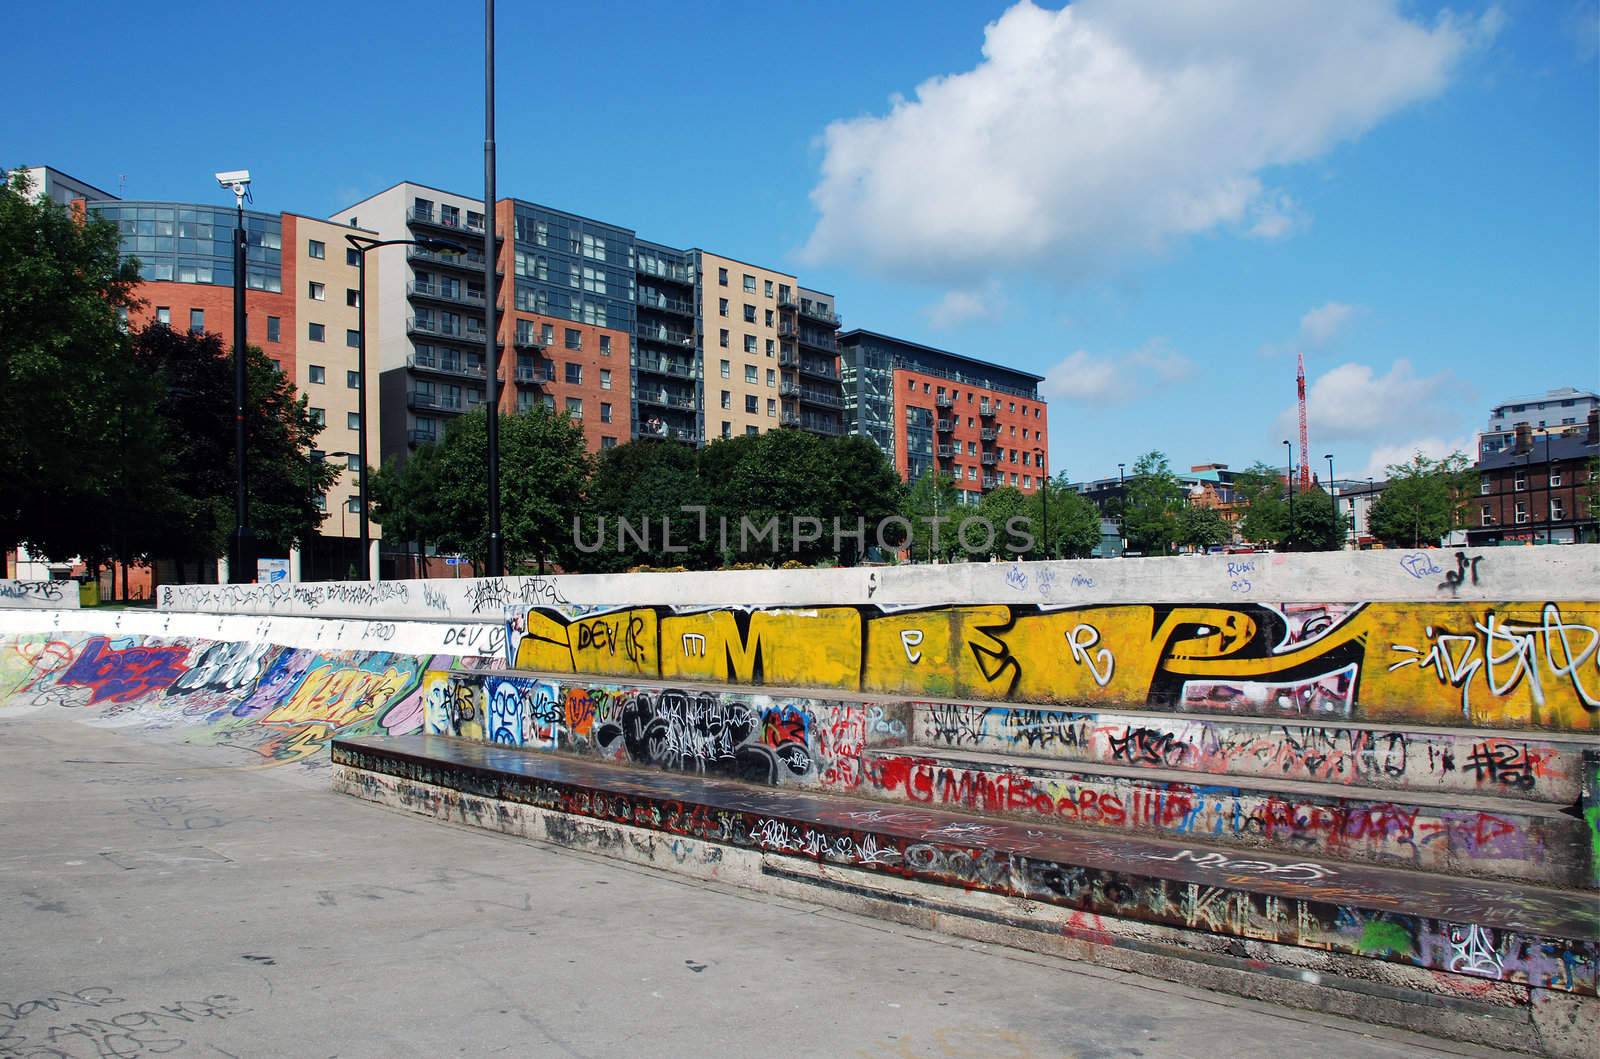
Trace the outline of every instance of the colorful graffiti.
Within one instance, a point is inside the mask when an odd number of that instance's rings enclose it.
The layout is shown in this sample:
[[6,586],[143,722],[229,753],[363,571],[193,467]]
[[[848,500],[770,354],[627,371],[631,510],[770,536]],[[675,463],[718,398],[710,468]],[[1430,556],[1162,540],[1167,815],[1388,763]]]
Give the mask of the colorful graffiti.
[[640,608],[573,617],[561,608],[535,607],[512,619],[507,638],[509,660],[516,668],[559,674],[627,675],[675,681],[794,686],[1053,704],[1113,705],[1297,719],[1396,721],[1600,731],[1600,606],[1590,603],[1265,605],[1115,605],[1057,608],[997,605],[888,610],[870,606],[700,609]]
[[61,685],[90,688],[89,705],[104,702],[124,703],[152,693],[166,690],[187,672],[188,650],[182,647],[160,646],[139,646],[136,639],[120,639],[114,642],[102,637],[91,640],[56,682]]

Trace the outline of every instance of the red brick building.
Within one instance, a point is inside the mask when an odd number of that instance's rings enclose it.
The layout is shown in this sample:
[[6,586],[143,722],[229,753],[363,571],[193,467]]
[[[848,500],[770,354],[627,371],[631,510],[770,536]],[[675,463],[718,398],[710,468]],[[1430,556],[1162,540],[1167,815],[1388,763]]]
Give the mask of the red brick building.
[[1600,540],[1600,526],[1590,508],[1590,498],[1600,485],[1595,478],[1596,461],[1600,458],[1600,411],[1590,410],[1585,423],[1556,436],[1548,433],[1535,437],[1528,423],[1517,423],[1511,446],[1481,457],[1478,465],[1480,493],[1468,503],[1468,544],[1474,546],[1590,542]]

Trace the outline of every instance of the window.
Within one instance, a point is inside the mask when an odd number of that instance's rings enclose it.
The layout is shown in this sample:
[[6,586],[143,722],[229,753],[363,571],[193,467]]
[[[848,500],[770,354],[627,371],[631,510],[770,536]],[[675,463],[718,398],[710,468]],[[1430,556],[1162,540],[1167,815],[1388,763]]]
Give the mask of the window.
[[1550,499],[1550,521],[1560,521],[1566,518],[1563,498],[1555,497]]
[[719,298],[719,315],[723,317],[729,317],[729,300],[726,298]]
[[347,498],[345,505],[345,509],[348,513],[355,514],[359,514],[360,510],[360,500],[358,495]]
[[766,370],[766,384],[768,388],[776,386],[776,371],[770,368]]
[[727,286],[729,283],[729,276],[728,269],[721,266],[718,270],[718,281],[720,286]]
[[908,392],[915,392],[916,386],[916,381],[913,379],[907,379],[908,387]]
[[745,400],[745,411],[750,414],[759,414],[758,399],[755,395],[746,395]]
[[1514,522],[1519,525],[1527,523],[1528,519],[1527,510],[1527,502],[1518,500],[1515,505]]
[[756,322],[756,306],[747,303],[743,305],[743,314],[745,322],[752,323]]
[[754,436],[759,434],[759,428],[753,425],[751,425],[746,427],[745,432],[747,436]]
[[196,333],[202,333],[205,329],[205,313],[203,309],[190,309],[190,316],[189,331]]
[[326,422],[326,416],[325,409],[314,407],[307,409],[312,423],[315,427],[320,429],[324,427]]
[[978,455],[978,447],[976,442],[972,441],[967,441],[967,451],[968,455]]
[[581,252],[584,257],[603,262],[606,258],[606,244],[603,236],[596,236],[584,233],[581,238]]
[[612,352],[612,339],[610,335],[599,335],[599,353],[603,356],[610,356]]
[[1526,471],[1516,471],[1514,474],[1514,491],[1522,491],[1527,488]]
[[472,230],[481,231],[485,229],[485,219],[483,214],[475,211],[467,210],[467,227]]
[[774,312],[770,309],[764,310],[764,324],[768,327],[772,327],[774,323]]
[[[361,259],[361,253],[356,249],[352,247],[346,249],[346,260],[347,266],[356,267],[360,265]],[[355,221],[352,220],[352,226]]]
[[583,404],[581,398],[571,397],[565,398],[565,410],[573,419],[581,419],[583,416]]
[[325,383],[325,367],[320,365],[309,365],[308,374],[308,379],[311,384],[321,384]]
[[579,329],[565,328],[564,335],[565,348],[572,350],[582,350],[582,333]]
[[747,334],[743,336],[744,338],[744,352],[748,354],[755,354],[757,351],[757,341],[755,336]]
[[281,340],[281,319],[276,316],[268,316],[266,320],[266,332],[267,340],[271,342],[277,342]]
[[1550,471],[1549,476],[1549,487],[1560,487],[1563,483],[1562,474],[1559,468]]
[[764,283],[764,296],[769,299],[773,298],[774,294],[774,284],[772,280],[766,280]]
[[768,417],[775,417],[776,415],[777,403],[775,399],[768,398],[766,404],[766,413]]
[[308,282],[308,295],[313,300],[321,301],[325,300],[325,284],[314,281]]
[[769,358],[774,357],[775,347],[775,342],[772,338],[765,340],[765,355]]
[[554,337],[552,324],[545,323],[541,325],[541,344],[547,347],[553,345]]
[[360,294],[359,290],[352,288],[347,288],[347,306],[359,308],[360,302]]
[[440,210],[440,219],[442,224],[452,227],[460,227],[460,208],[450,205],[441,205]]
[[731,437],[731,423],[727,421],[721,421],[720,436],[725,439]]
[[361,430],[360,414],[357,412],[347,412],[347,428],[353,431],[357,431]]
[[720,393],[720,408],[732,410],[731,392],[723,389]]
[[325,259],[326,255],[325,250],[325,242],[317,240],[309,240],[307,249],[308,257],[314,259]]
[[360,348],[360,332],[355,329],[347,329],[346,334],[346,344],[348,348]]
[[754,385],[758,382],[758,369],[753,365],[746,365],[744,374],[746,383]]
[[977,476],[977,468],[969,466],[967,469],[967,474],[968,480],[976,480]]
[[320,511],[327,511],[327,501],[325,495],[318,495],[313,498],[314,506]]
[[719,329],[719,345],[723,348],[728,348],[730,344],[730,333],[728,329]]
[[611,403],[605,402],[600,403],[600,419],[602,423],[611,423],[613,420],[613,407]]
[[722,378],[731,378],[731,369],[729,360],[724,359],[720,361],[720,374]]
[[577,363],[568,362],[565,366],[565,380],[568,385],[582,385],[582,365]]
[[743,291],[753,293],[756,291],[756,284],[755,277],[750,274],[744,274],[742,278],[743,284]]
[[602,449],[609,449],[617,446],[617,438],[614,436],[602,436],[601,441],[601,445]]
[[1480,477],[1479,486],[1481,495],[1489,495],[1491,488],[1491,483],[1488,477]]
[[347,389],[359,389],[360,385],[360,372],[355,370],[347,370],[346,375],[346,381]]
[[325,342],[325,326],[320,323],[308,323],[308,341],[319,342]]

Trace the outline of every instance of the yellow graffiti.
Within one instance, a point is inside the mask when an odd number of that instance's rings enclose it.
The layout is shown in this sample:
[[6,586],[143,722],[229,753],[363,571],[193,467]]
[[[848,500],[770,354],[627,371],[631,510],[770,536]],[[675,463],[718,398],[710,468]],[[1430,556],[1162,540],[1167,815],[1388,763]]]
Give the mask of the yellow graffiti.
[[863,621],[859,609],[852,607],[741,612],[722,610],[664,617],[661,621],[660,675],[666,678],[780,685],[815,685],[854,690],[860,687]]
[[289,698],[262,719],[261,723],[287,725],[320,722],[339,728],[370,717],[411,679],[408,673],[391,666],[381,672],[334,665],[320,665],[308,671]]

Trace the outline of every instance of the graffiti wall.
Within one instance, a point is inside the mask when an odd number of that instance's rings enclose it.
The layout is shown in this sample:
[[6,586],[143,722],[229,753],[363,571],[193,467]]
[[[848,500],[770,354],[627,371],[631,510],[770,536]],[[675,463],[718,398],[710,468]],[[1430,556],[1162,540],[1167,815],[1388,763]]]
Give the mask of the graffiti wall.
[[0,579],[0,607],[35,609],[77,609],[80,605],[78,585],[76,581],[33,581]]
[[636,607],[600,613],[574,613],[574,608],[533,607],[513,617],[506,642],[515,668],[557,674],[596,674],[684,681],[805,687],[1053,704],[1117,706],[1308,720],[1414,721],[1431,724],[1600,731],[1600,604],[1579,602],[1487,603],[1428,603],[1179,605],[1126,604],[1056,608],[1020,604],[896,609],[879,606],[695,609]]

